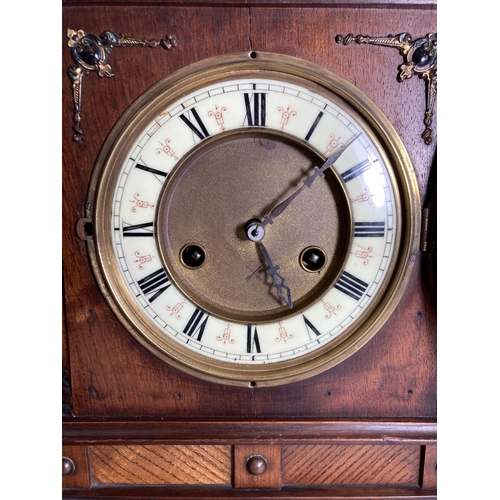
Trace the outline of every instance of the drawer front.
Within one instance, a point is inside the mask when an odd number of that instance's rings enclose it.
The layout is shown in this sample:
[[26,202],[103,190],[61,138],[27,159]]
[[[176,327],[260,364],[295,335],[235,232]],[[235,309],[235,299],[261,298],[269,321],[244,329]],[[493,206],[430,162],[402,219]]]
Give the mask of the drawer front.
[[205,444],[187,445],[148,444],[84,445],[63,445],[63,487],[69,491],[73,489],[93,491],[92,498],[100,498],[98,491],[121,491],[126,496],[145,486],[166,486],[165,494],[174,492],[179,487],[191,486],[195,488],[211,486],[211,491],[252,490],[279,490],[283,488],[344,488],[363,491],[400,491],[411,497],[416,494],[435,499],[437,451],[436,444],[409,443],[404,444],[276,444],[254,442],[250,444],[209,445]]
[[197,445],[100,445],[90,447],[90,460],[94,485],[134,485],[145,484],[149,485],[172,484],[207,485],[231,485],[231,463],[232,459],[231,446],[217,445],[208,446]]
[[417,445],[291,445],[282,447],[282,484],[324,484],[347,485],[418,485],[419,477],[421,454],[421,446]]

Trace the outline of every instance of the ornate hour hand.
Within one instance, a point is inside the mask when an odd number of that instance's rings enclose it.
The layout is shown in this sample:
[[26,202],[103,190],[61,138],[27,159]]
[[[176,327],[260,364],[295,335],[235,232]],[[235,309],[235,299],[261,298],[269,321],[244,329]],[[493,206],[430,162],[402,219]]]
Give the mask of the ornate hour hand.
[[[291,308],[293,307],[291,296],[291,291],[289,287],[285,283],[285,278],[281,275],[278,272],[280,268],[278,265],[274,265],[266,248],[263,243],[259,241],[258,244],[261,251],[269,267],[269,268],[266,272],[272,276],[273,280],[273,286],[276,286],[278,296]],[[282,290],[284,290],[286,294],[284,294]]]
[[339,151],[334,154],[325,162],[321,168],[316,166],[314,168],[315,172],[304,180],[302,185],[291,195],[285,200],[274,207],[270,213],[264,216],[262,225],[272,224],[274,219],[285,211],[285,210],[300,193],[305,187],[310,188],[315,180],[318,176],[324,178],[324,171],[336,162],[344,152],[358,137],[362,133],[358,134],[345,144]]

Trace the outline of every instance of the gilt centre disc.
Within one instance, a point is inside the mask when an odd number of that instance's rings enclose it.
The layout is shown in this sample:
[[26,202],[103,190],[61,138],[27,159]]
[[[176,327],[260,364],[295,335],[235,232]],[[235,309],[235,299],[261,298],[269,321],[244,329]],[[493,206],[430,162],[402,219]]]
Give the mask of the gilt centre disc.
[[[305,142],[276,131],[246,129],[224,133],[205,141],[182,160],[171,175],[161,195],[157,213],[157,242],[167,272],[179,290],[202,309],[221,318],[240,323],[274,321],[299,312],[321,298],[332,286],[342,269],[351,244],[352,224],[348,201],[341,180],[333,170],[327,169],[324,178],[318,177],[310,188],[305,188],[280,216],[267,226],[263,241],[273,261],[290,288],[294,307],[290,308],[278,297],[267,263],[255,242],[249,240],[245,232],[245,224],[252,219],[260,219],[299,188],[305,179],[314,173],[314,166],[321,166],[326,160]],[[327,261],[318,273],[305,272],[299,261],[303,250],[312,246],[322,249]],[[194,255],[203,255],[203,264],[199,266],[186,265],[186,249],[200,249]]]

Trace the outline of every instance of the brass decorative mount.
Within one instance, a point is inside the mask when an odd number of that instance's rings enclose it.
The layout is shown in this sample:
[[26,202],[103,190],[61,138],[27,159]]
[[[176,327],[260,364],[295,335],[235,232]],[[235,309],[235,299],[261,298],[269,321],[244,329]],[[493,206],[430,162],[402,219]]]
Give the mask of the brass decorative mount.
[[115,47],[149,47],[153,48],[160,46],[167,50],[178,45],[178,41],[176,35],[167,34],[164,39],[157,40],[139,39],[122,35],[116,35],[110,31],[105,31],[98,37],[88,34],[81,30],[76,31],[68,28],[67,32],[68,42],[75,64],[70,66],[68,72],[72,82],[74,109],[73,122],[73,140],[78,143],[84,142],[84,135],[80,126],[81,120],[83,78],[92,71],[97,73],[99,77],[110,77],[115,76],[107,60]]
[[391,35],[387,37],[376,37],[364,35],[357,35],[349,34],[345,36],[341,35],[337,35],[335,39],[338,44],[348,45],[353,42],[360,44],[371,44],[397,48],[403,57],[403,63],[399,66],[398,81],[402,82],[406,79],[408,79],[415,75],[424,80],[426,85],[426,109],[423,122],[426,127],[424,131],[421,135],[426,145],[432,144],[432,124],[437,93],[437,34],[428,34],[424,37],[413,40],[410,34],[406,33],[402,33],[395,36]]

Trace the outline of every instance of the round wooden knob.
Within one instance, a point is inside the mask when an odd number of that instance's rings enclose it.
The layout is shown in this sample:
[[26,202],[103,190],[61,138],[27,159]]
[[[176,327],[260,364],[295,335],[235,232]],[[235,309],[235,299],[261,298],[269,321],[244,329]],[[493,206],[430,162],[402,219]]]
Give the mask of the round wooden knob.
[[65,457],[62,457],[62,476],[68,476],[74,473],[75,469],[75,465],[73,461],[69,458]]
[[248,458],[246,465],[248,472],[253,475],[259,475],[265,472],[267,468],[267,462],[264,457],[259,455],[255,455]]

